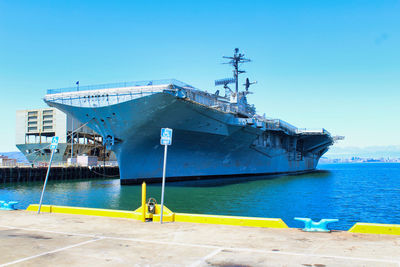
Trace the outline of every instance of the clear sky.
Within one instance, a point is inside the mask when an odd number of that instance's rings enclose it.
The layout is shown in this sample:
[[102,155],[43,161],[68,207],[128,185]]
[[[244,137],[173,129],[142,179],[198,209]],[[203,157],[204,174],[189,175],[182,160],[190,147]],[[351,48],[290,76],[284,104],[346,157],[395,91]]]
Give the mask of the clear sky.
[[323,1],[319,0],[289,1],[204,1],[80,1],[74,0],[62,1],[0,0],[0,112],[1,116],[0,139],[0,151],[15,151],[15,112],[19,109],[45,107],[42,100],[46,89],[73,86],[78,79],[81,85],[152,79],[176,78],[201,89],[215,91],[214,80],[231,76],[232,71],[228,66],[220,64],[222,55],[231,55],[236,46],[254,61],[244,66],[248,73],[243,76],[259,82],[251,88],[256,94],[249,96],[249,101],[255,104],[259,113],[271,117],[280,118],[300,128],[325,128],[334,134],[347,136],[338,146],[377,146],[400,145],[400,0],[351,1],[347,0]]

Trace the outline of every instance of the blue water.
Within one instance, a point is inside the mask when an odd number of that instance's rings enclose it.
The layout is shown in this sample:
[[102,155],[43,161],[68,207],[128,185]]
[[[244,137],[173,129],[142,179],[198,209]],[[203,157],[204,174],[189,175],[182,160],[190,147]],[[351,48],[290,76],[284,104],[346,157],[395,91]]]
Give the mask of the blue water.
[[[310,174],[287,176],[268,177],[249,181],[241,179],[180,182],[166,184],[166,195],[165,202],[166,206],[176,212],[282,218],[290,227],[302,227],[301,223],[292,219],[296,217],[309,217],[315,220],[323,218],[338,218],[340,222],[332,224],[332,228],[337,229],[347,230],[356,222],[392,223],[400,225],[400,164],[370,163],[366,164],[327,164],[319,165],[319,171]],[[120,186],[118,178],[112,180],[103,180],[58,182],[49,182],[45,193],[44,204],[62,205],[131,210],[135,209],[140,205],[141,197],[141,186]],[[13,184],[5,183],[0,185],[0,200],[14,200],[19,201],[18,208],[25,208],[31,203],[38,203],[42,187],[42,183],[29,183]],[[159,201],[161,186],[157,184],[147,186],[148,197],[154,197]]]

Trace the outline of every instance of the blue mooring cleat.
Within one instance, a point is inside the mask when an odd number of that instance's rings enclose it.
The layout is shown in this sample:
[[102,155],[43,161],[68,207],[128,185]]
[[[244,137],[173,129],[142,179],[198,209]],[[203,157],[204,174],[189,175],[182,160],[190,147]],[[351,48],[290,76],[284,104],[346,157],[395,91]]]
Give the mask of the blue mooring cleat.
[[16,210],[15,205],[19,202],[13,201],[8,202],[8,203],[4,201],[0,201],[0,210]]
[[330,232],[330,230],[326,228],[329,223],[337,222],[340,220],[336,219],[322,219],[318,222],[315,222],[313,221],[309,218],[301,218],[295,217],[294,219],[299,221],[303,221],[305,224],[305,228],[301,229],[304,231],[311,232]]

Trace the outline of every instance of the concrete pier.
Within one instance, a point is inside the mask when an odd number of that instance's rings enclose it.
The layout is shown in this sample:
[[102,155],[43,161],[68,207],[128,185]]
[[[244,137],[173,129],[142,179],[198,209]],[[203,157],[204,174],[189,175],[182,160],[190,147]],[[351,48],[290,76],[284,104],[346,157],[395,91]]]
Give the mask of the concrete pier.
[[[59,166],[55,166],[51,168],[49,176],[49,180],[74,180],[78,179],[101,178],[105,177],[108,178],[119,177],[119,169],[117,166],[93,167],[85,167],[73,166],[69,167]],[[0,167],[0,182],[25,182],[44,181],[47,171],[47,167]]]
[[177,222],[160,224],[153,222],[143,222],[130,219],[51,213],[38,214],[27,211],[0,211],[0,266],[168,266],[334,266],[400,266],[400,236],[392,235],[359,234],[337,231],[330,233],[307,233],[297,229],[278,229],[222,225],[200,224]]

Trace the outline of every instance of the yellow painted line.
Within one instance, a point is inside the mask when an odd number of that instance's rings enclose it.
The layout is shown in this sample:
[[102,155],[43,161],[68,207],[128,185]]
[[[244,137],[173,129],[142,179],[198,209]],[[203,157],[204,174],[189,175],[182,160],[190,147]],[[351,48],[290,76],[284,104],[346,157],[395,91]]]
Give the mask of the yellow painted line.
[[188,214],[180,213],[175,213],[175,221],[178,222],[203,223],[210,224],[233,225],[240,226],[261,227],[272,228],[288,228],[288,226],[284,223],[282,219],[276,218],[267,218],[247,217],[231,216],[209,215]]
[[[122,218],[126,218],[140,220],[142,219],[142,214],[131,211],[102,209],[88,208],[74,207],[62,206],[46,205],[42,205],[41,212],[59,213],[70,214],[88,215],[95,216],[111,217]],[[27,209],[29,211],[37,211],[39,205],[35,204],[31,204]]]
[[[163,222],[174,222],[175,220],[175,214],[173,213],[171,214],[163,214]],[[160,214],[153,214],[152,218],[153,220],[153,222],[160,222],[161,216]]]
[[347,232],[358,233],[379,234],[400,235],[400,225],[392,224],[385,224],[365,223],[357,223]]

